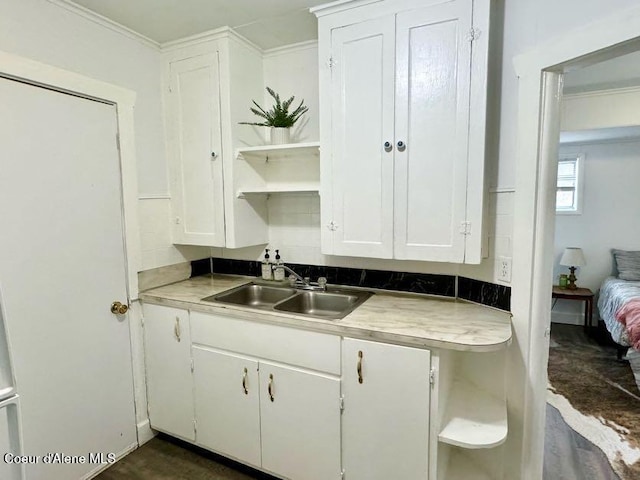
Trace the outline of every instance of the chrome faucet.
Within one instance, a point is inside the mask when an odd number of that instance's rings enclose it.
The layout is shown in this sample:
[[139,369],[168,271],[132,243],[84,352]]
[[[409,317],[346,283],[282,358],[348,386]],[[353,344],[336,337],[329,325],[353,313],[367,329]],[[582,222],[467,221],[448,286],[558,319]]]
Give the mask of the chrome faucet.
[[297,273],[289,267],[283,264],[273,265],[272,269],[278,268],[282,268],[290,274],[289,279],[291,286],[297,288],[305,290],[326,290],[326,286],[327,280],[325,277],[319,277],[316,283],[310,281],[310,277],[303,277]]

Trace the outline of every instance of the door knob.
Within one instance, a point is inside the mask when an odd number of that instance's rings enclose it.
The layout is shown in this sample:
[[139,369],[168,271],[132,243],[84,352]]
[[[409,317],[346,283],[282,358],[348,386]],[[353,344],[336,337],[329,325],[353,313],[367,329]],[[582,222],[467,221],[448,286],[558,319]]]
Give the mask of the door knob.
[[400,152],[404,151],[406,147],[406,144],[402,141],[398,141],[397,143],[397,147]]
[[128,305],[122,303],[118,301],[114,301],[112,304],[110,309],[113,314],[122,315],[126,314],[127,313],[129,308]]
[[392,144],[388,141],[387,140],[384,144],[384,148],[386,152],[390,152],[392,149]]

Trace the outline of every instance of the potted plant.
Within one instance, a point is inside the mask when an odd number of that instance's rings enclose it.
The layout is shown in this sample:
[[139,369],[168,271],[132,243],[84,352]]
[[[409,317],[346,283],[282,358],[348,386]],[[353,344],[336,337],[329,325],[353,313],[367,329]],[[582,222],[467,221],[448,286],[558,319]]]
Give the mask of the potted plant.
[[271,127],[271,144],[284,144],[290,142],[290,129],[299,119],[302,115],[308,111],[308,107],[304,105],[304,100],[302,100],[296,109],[289,111],[295,97],[293,96],[282,102],[279,95],[271,87],[266,87],[267,92],[274,99],[275,103],[268,111],[263,108],[254,100],[252,101],[256,108],[250,106],[250,111],[263,120],[259,122],[240,122],[240,124],[249,125]]

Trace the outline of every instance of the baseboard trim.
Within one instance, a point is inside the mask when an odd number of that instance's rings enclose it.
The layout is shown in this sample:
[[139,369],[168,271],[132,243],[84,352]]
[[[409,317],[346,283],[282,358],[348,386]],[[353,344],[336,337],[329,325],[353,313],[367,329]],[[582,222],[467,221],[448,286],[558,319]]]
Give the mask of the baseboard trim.
[[573,325],[584,325],[584,314],[579,314],[560,312],[555,312],[551,311],[551,322],[554,323]]
[[149,419],[145,419],[144,421],[137,423],[138,446],[141,446],[149,441],[155,437],[156,433],[155,431],[151,429]]
[[99,465],[93,470],[87,473],[85,476],[81,477],[81,480],[87,480],[91,479],[95,477],[128,454],[132,451],[138,448],[138,442],[131,444],[121,451],[116,454],[115,462],[106,464]]

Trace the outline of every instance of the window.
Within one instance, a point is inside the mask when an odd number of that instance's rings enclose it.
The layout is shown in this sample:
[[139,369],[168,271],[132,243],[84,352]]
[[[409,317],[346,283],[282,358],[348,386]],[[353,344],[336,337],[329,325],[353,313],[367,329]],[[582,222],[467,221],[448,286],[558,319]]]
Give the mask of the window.
[[556,212],[563,214],[582,214],[582,206],[583,166],[584,154],[574,154],[570,155],[561,155],[558,162],[557,186],[556,199]]

